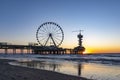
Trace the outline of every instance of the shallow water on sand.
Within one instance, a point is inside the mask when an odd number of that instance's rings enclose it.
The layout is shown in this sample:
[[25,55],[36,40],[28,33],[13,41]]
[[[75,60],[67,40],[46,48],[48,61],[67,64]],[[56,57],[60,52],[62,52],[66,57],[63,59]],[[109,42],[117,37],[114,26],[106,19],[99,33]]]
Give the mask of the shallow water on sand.
[[66,74],[78,76],[84,77],[92,79],[103,80],[120,80],[120,61],[119,63],[120,58],[119,58],[120,56],[117,56],[113,55],[115,56],[108,55],[110,56],[106,55],[108,56],[100,55],[102,56],[98,55],[94,55],[96,56],[91,55],[83,56],[78,56],[74,55],[70,56],[66,55],[62,56],[61,54],[61,56],[55,55],[57,56],[49,55],[0,55],[1,60],[2,59],[4,58],[8,59],[11,59],[18,60],[14,62],[10,62],[10,64],[15,65],[27,67],[41,69],[47,70],[54,71]]
[[28,62],[26,61],[15,62],[11,64],[16,65],[27,67],[41,69],[47,70],[54,71],[62,73],[67,74],[78,76],[89,78],[100,80],[119,80],[120,78],[120,65],[107,65],[103,64],[91,63],[80,63],[68,61],[53,61],[51,60],[47,61],[41,60],[43,61],[29,61]]

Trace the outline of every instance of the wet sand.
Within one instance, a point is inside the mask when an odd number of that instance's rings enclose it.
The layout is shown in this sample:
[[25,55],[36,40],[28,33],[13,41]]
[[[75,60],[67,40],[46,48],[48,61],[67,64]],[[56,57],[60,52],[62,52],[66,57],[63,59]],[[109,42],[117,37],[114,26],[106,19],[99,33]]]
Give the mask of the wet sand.
[[33,69],[29,68],[16,66],[10,65],[7,63],[13,60],[10,60],[0,59],[0,80],[90,80],[88,79],[87,79],[79,77],[68,75],[55,72],[44,70],[37,69]]

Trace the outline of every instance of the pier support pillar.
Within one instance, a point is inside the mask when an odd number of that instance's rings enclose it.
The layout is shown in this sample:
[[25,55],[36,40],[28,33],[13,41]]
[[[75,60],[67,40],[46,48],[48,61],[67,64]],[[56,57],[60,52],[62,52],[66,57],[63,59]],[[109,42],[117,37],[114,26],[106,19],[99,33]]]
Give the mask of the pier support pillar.
[[23,54],[23,49],[21,49],[21,54]]
[[16,54],[16,49],[13,49],[13,54]]
[[27,54],[30,54],[30,49],[27,49]]
[[8,49],[5,49],[5,54],[9,53],[8,52]]

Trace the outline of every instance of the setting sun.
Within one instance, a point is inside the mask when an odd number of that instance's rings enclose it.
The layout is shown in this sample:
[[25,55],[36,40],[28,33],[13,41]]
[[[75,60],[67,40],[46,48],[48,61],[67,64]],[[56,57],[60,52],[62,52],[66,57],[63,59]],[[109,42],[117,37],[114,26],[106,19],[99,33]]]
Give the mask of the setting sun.
[[83,54],[92,53],[92,50],[88,49],[86,49],[83,53]]

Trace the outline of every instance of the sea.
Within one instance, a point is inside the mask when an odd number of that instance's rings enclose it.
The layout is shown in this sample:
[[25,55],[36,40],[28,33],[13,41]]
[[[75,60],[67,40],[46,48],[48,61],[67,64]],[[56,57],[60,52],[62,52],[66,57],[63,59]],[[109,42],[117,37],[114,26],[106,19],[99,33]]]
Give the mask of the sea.
[[47,70],[65,74],[70,75],[84,77],[91,79],[98,80],[120,80],[120,53],[109,53],[105,54],[92,54],[76,55],[44,55],[28,54],[0,54],[0,59],[5,59],[16,60],[12,62],[9,62],[10,65],[14,65],[19,66],[32,68],[39,69]]

